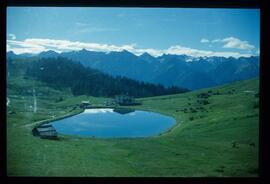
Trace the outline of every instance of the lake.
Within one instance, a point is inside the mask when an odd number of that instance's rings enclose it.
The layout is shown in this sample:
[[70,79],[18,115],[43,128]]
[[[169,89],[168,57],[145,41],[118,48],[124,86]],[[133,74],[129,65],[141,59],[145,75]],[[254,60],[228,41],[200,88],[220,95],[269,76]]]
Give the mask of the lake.
[[147,137],[157,135],[167,130],[173,126],[177,121],[172,117],[153,112],[137,110],[125,109],[97,108],[99,109],[87,109],[82,113],[63,119],[55,121],[50,123],[54,126],[57,132],[61,134],[88,137],[108,138],[139,137]]

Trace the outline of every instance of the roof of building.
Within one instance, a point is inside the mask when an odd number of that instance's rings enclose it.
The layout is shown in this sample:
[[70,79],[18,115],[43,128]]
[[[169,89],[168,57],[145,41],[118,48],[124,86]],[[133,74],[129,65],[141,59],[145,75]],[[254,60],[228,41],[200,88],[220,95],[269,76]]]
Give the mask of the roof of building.
[[43,128],[52,127],[52,125],[48,124],[42,124],[44,125],[40,125],[39,128]]
[[81,103],[91,103],[88,101],[81,101]]
[[41,126],[37,128],[37,131],[41,132],[52,131],[56,131],[54,127],[51,125],[41,125]]

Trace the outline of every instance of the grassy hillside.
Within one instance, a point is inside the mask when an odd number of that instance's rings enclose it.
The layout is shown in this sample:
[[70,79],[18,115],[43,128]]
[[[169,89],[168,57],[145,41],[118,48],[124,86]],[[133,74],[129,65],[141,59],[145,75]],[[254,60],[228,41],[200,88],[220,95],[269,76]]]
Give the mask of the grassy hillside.
[[139,99],[143,104],[134,108],[154,111],[173,116],[177,120],[177,124],[170,131],[158,136],[149,138],[125,139],[106,139],[82,138],[62,135],[59,141],[44,140],[31,136],[31,129],[36,121],[58,117],[68,114],[77,113],[81,110],[75,106],[86,99],[100,105],[107,99],[83,96],[73,97],[68,89],[54,90],[41,83],[35,83],[37,94],[37,112],[33,114],[33,96],[31,92],[33,88],[33,81],[29,79],[17,78],[8,81],[8,96],[10,103],[7,109],[7,171],[9,176],[147,176],[182,176],[186,177],[209,176],[258,176],[258,141],[259,111],[258,104],[259,98],[255,95],[258,91],[259,80],[255,79],[237,82],[219,87],[200,90],[183,94]]

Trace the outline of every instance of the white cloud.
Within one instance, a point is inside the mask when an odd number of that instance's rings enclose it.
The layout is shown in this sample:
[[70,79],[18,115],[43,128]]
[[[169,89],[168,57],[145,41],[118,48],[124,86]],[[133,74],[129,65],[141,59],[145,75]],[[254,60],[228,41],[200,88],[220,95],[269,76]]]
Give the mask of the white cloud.
[[57,52],[61,52],[84,49],[92,51],[99,51],[106,52],[128,50],[136,55],[140,55],[147,52],[153,56],[157,57],[163,54],[170,54],[181,55],[183,54],[195,57],[213,56],[234,57],[238,58],[239,57],[250,57],[252,54],[243,54],[236,52],[217,52],[205,50],[201,50],[185,47],[178,45],[172,46],[166,49],[141,48],[139,48],[134,44],[121,45],[121,46],[105,44],[93,43],[80,42],[76,41],[63,40],[47,39],[32,38],[30,39],[26,39],[22,41],[12,40],[7,40],[7,46],[8,50],[11,50],[17,54],[26,53],[37,53],[49,50],[53,50]]
[[229,37],[222,40],[222,41],[226,43],[223,47],[226,48],[234,48],[244,50],[251,50],[255,48],[254,46],[248,43],[248,41],[242,41],[236,38],[232,37]]
[[29,43],[25,41],[27,40],[23,41],[9,40],[7,40],[7,47],[9,50],[9,51],[11,50],[17,54],[26,53],[37,53],[48,50],[44,46],[32,43]]
[[211,41],[212,43],[221,42],[221,39],[215,39]]
[[210,41],[207,39],[203,38],[199,41],[202,43],[208,43]]
[[11,38],[9,39],[15,40],[16,38],[15,34],[9,34],[7,35]]
[[251,50],[255,48],[256,47],[252,45],[247,41],[243,41],[237,38],[233,37],[226,37],[228,38],[221,39],[217,39],[210,41],[213,43],[218,43],[216,42],[225,43],[222,48],[231,48],[243,50]]
[[172,54],[181,55],[183,54],[195,57],[202,57],[206,56],[209,57],[214,56],[233,57],[237,58],[242,57],[249,57],[252,55],[250,54],[243,54],[236,52],[216,52],[204,50],[192,49],[193,48],[184,47],[177,45],[175,46],[173,46],[166,50],[168,51],[164,52],[167,54]]
[[9,50],[10,52],[10,46],[7,44],[6,48],[8,52]]

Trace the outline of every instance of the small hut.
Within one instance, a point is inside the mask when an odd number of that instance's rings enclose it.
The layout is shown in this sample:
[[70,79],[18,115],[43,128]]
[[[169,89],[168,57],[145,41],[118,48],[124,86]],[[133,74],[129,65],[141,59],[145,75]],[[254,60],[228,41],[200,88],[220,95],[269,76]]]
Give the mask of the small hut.
[[57,133],[55,129],[52,125],[40,125],[39,127],[35,127],[32,131],[32,132],[34,136],[38,136],[43,139],[57,139]]
[[82,101],[80,105],[81,108],[91,108],[91,105],[89,101]]
[[104,102],[104,105],[107,106],[115,106],[116,104],[115,100],[108,100]]
[[134,97],[133,97],[126,95],[119,95],[115,97],[115,101],[120,105],[133,105],[135,104],[135,100]]

